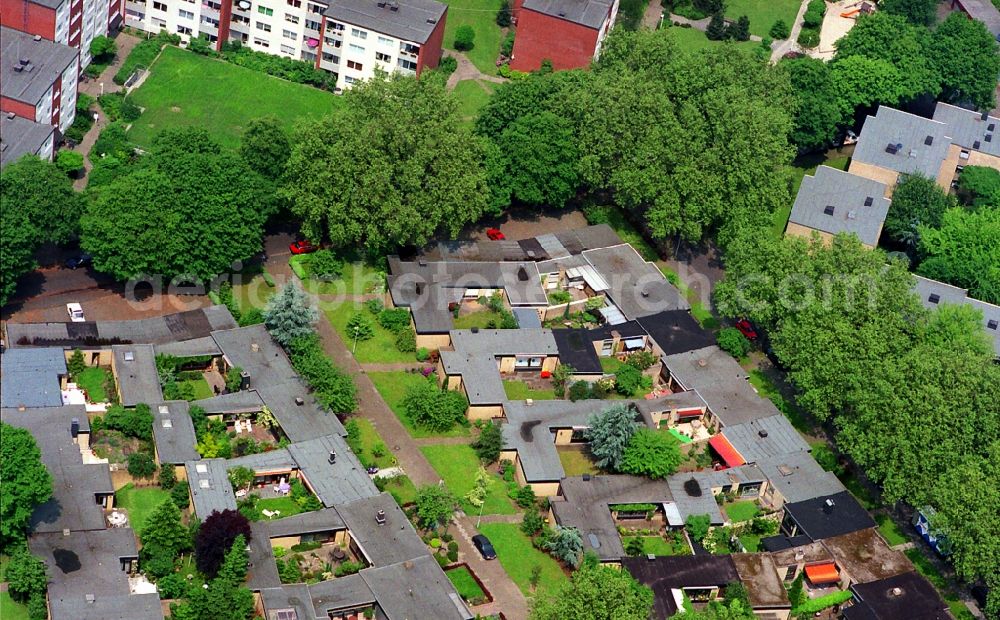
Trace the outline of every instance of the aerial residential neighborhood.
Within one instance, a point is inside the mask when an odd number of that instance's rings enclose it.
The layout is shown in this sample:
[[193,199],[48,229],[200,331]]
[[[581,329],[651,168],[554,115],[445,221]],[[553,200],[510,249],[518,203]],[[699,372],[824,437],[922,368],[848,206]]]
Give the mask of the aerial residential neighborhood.
[[806,620],[1000,620],[1000,0],[0,0],[0,620]]

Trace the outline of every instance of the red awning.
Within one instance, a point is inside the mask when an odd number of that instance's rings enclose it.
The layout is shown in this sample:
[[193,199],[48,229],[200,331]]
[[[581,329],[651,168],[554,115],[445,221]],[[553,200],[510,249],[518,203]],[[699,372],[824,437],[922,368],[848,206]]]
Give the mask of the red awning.
[[806,575],[812,585],[820,585],[834,583],[838,583],[840,579],[835,563],[826,563],[822,564],[812,565],[804,567]]
[[722,434],[716,434],[709,439],[709,444],[715,451],[725,462],[728,467],[736,467],[744,465],[745,461],[738,452]]
[[701,417],[702,413],[703,413],[701,409],[694,409],[692,410],[678,410],[677,414],[678,418],[692,418]]

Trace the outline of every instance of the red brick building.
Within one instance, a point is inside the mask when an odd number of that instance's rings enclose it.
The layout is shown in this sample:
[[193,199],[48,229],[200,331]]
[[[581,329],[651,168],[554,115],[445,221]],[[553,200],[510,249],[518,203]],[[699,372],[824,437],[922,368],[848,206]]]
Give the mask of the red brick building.
[[539,69],[544,59],[551,60],[554,69],[560,70],[586,67],[599,56],[601,45],[605,37],[614,25],[618,9],[618,0],[515,0],[513,10],[516,26],[516,36],[510,68],[521,71],[530,71]]
[[79,52],[71,47],[45,40],[38,35],[33,36],[2,26],[0,33],[0,110],[43,125],[53,125],[62,133],[74,122],[79,70]]
[[86,67],[92,60],[88,49],[95,36],[105,36],[123,21],[125,0],[0,0],[0,14],[6,27],[33,35],[38,35],[47,40],[79,49],[81,66]]

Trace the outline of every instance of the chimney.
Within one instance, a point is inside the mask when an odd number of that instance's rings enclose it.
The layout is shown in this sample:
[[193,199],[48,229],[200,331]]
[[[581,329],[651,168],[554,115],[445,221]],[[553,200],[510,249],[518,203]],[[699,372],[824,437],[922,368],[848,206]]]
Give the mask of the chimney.
[[[17,73],[19,73],[23,71],[23,67],[19,64],[15,64],[12,69]],[[13,117],[13,113],[12,112],[11,117]]]
[[386,522],[386,515],[384,509],[379,509],[376,513],[375,520],[378,525],[384,525]]
[[903,590],[899,587],[895,587],[890,590],[890,594],[894,597],[898,597],[902,595],[903,594]]
[[64,537],[69,537],[71,532],[72,531],[68,528],[64,528],[62,531]]
[[328,457],[328,463],[333,465],[336,461],[337,456],[335,450],[330,450]]
[[43,39],[42,38],[41,35],[36,34],[33,38],[34,41],[39,42]]
[[768,431],[764,429],[760,429],[758,432],[759,437],[764,438],[768,437]]
[[297,406],[303,406],[304,404],[304,399],[301,397],[295,397],[295,402]]
[[19,59],[19,63],[22,67],[26,66],[30,63],[30,59],[26,57],[22,57]]
[[418,259],[418,266],[422,267],[426,267],[428,264],[426,259],[420,258],[422,259]]
[[582,474],[582,480],[586,482],[590,481],[591,479],[591,474],[587,473],[583,473],[585,474]]
[[79,423],[79,419],[74,417],[71,421],[71,437],[75,439],[78,437],[80,425]]
[[981,115],[981,120],[984,121],[988,120],[989,115],[987,111],[983,111]]
[[249,389],[250,385],[250,375],[249,371],[243,370],[240,374],[241,383],[240,384],[240,390],[245,390]]
[[533,399],[531,398],[527,398],[529,399],[525,399],[525,406],[529,406],[529,407],[533,405]]
[[87,594],[85,595],[85,599],[86,603],[90,605],[94,604],[94,603],[96,599],[95,595],[91,593],[92,594]]
[[474,326],[469,330],[474,334],[479,332],[479,328],[475,326]]
[[8,112],[7,115],[8,120],[13,120],[16,116],[17,115],[13,112]]
[[648,561],[655,561],[656,556],[655,555],[655,554],[650,553],[646,555]]

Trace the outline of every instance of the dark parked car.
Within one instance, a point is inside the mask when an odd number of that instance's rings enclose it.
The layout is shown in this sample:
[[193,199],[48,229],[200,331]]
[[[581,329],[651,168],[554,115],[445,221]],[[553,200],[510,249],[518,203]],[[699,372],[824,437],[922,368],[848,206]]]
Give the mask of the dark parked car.
[[479,534],[472,537],[472,541],[477,550],[478,550],[484,559],[489,560],[497,559],[496,553],[490,541],[485,535]]
[[92,263],[92,256],[86,253],[82,253],[70,258],[65,262],[65,266],[70,269],[75,269],[88,266]]

